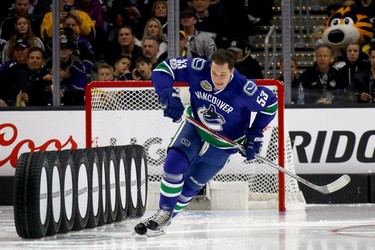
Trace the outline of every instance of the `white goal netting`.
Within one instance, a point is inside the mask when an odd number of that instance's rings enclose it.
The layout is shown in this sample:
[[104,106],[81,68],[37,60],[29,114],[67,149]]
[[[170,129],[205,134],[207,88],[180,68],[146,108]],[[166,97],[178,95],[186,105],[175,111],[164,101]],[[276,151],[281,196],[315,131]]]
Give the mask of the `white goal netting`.
[[[174,123],[169,118],[163,117],[163,111],[156,94],[150,82],[131,82],[93,82],[86,88],[86,126],[87,132],[86,141],[87,147],[130,144],[135,143],[143,145],[146,150],[148,169],[148,181],[160,181],[168,144],[180,124]],[[235,154],[231,158],[229,163],[214,177],[213,181],[225,182],[242,181],[248,182],[249,190],[249,208],[277,208],[282,211],[286,209],[305,206],[304,198],[295,179],[285,175],[257,160],[247,163],[240,154]],[[282,165],[290,171],[295,172],[293,161],[291,143],[285,126],[282,103],[277,118],[264,130],[264,143],[260,154],[278,165]],[[275,80],[259,80],[260,85],[265,84],[277,94],[281,91],[283,96],[283,89],[280,82]],[[188,88],[178,84],[174,86],[180,91],[184,104],[188,104]],[[280,116],[282,121],[278,122]],[[283,135],[279,131],[284,131]]]

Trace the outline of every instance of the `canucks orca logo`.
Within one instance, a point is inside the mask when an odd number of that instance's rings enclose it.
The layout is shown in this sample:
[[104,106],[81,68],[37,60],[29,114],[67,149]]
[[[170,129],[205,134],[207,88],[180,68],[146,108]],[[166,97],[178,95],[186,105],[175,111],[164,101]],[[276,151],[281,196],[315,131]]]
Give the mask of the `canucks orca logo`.
[[211,103],[208,109],[205,108],[205,107],[198,109],[198,113],[199,117],[203,124],[207,126],[207,127],[216,131],[222,131],[222,124],[226,123],[225,122],[225,120],[223,116],[218,113],[217,114],[216,107],[212,104]]

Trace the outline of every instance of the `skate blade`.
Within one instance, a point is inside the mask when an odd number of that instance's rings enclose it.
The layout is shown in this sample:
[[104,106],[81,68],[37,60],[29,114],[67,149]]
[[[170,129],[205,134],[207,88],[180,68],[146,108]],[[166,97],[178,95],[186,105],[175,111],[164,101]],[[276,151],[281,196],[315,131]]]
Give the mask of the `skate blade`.
[[166,231],[163,229],[156,230],[152,230],[148,229],[147,234],[148,237],[153,237],[160,236],[166,234]]
[[131,234],[134,236],[147,237],[147,233],[143,234],[140,234],[135,231],[134,230]]

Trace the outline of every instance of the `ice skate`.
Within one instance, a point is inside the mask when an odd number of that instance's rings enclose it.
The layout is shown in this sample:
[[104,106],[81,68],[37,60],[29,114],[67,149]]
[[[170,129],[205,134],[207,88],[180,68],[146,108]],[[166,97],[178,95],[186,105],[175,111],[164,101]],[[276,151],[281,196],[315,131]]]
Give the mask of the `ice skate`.
[[137,234],[142,235],[146,235],[147,233],[147,225],[150,220],[154,219],[157,215],[157,213],[156,213],[150,217],[146,219],[145,219],[137,224],[134,228],[134,230]]
[[137,234],[142,235],[146,235],[150,237],[158,236],[161,235],[165,234],[165,232],[164,227],[170,225],[171,223],[172,216],[172,212],[167,211],[159,209],[155,214],[141,222],[137,224],[134,228],[134,230]]

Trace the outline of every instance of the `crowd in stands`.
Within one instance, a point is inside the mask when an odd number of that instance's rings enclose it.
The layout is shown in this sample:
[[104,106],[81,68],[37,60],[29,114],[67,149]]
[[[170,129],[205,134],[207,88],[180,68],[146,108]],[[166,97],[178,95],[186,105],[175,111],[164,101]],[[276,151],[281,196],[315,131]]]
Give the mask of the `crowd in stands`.
[[[162,61],[168,58],[168,2],[164,0],[138,1],[130,0],[58,0],[59,8],[58,18],[54,17],[52,11],[52,0],[5,0],[0,2],[0,106],[38,106],[52,105],[52,77],[54,73],[59,74],[60,84],[60,97],[62,105],[84,105],[84,91],[87,84],[94,80],[118,81],[125,80],[149,80],[153,69]],[[249,38],[242,30],[234,30],[226,25],[227,21],[239,16],[232,7],[225,10],[224,6],[230,6],[229,1],[195,0],[180,0],[180,57],[200,57],[208,59],[218,47],[229,47],[231,37],[236,37],[245,43]],[[238,56],[239,65],[249,77],[262,78],[260,66],[247,52],[248,47],[238,45],[244,52]],[[59,20],[60,32],[59,72],[54,72],[53,59],[53,24],[55,20]],[[260,16],[256,17],[245,9],[240,17],[252,23],[248,26],[250,31],[253,23],[261,23]],[[254,75],[246,68],[256,66]],[[253,1],[244,1],[240,4],[249,9],[247,3]],[[237,54],[236,43],[230,47]]]
[[[307,68],[299,75],[297,75],[297,62],[295,58],[291,57],[291,80],[292,94],[291,98],[292,103],[308,104],[322,104],[345,103],[375,103],[375,86],[374,82],[375,76],[375,46],[370,46],[368,55],[361,50],[361,46],[356,42],[352,42],[346,46],[344,54],[340,56],[335,55],[334,50],[329,46],[325,44],[318,44],[315,48],[314,62],[312,66]],[[302,103],[298,99],[298,89],[301,84],[305,92]],[[283,81],[283,61],[280,62],[281,74],[278,79]]]
[[[313,66],[306,69],[298,76],[292,71],[292,103],[315,104],[354,103],[375,103],[375,86],[374,82],[375,74],[375,45],[374,38],[369,45],[370,49],[365,53],[358,41],[347,44],[342,54],[337,54],[333,48],[325,44],[322,38],[323,28],[323,24],[314,29],[312,36],[315,49]],[[327,16],[332,15],[335,11],[344,6],[351,6],[356,9],[361,13],[365,13],[370,20],[374,23],[375,15],[375,1],[371,0],[341,0],[334,4],[327,6]],[[301,85],[304,91],[303,100],[299,100],[298,89]],[[293,58],[291,68],[296,71],[296,62]],[[279,79],[283,79],[282,74]]]
[[[128,0],[58,0],[60,12],[58,18],[53,18],[52,7],[52,0],[1,0],[0,8],[0,106],[43,106],[52,105],[52,74],[59,74],[61,105],[84,105],[84,91],[87,84],[93,80],[108,81],[135,80],[149,80],[156,65],[168,57],[168,4],[166,0],[150,0],[146,1]],[[262,69],[258,61],[253,58],[250,52],[249,36],[253,35],[255,24],[270,24],[274,0],[263,0],[261,4],[254,0],[235,1],[223,0],[180,0],[180,57],[197,57],[209,59],[213,52],[219,48],[225,48],[233,52],[237,60],[236,68],[248,78],[263,79]],[[370,98],[357,94],[354,82],[371,76],[371,49],[370,60],[362,55],[357,65],[349,55],[356,49],[348,48],[348,57],[336,58],[329,47],[321,44],[319,29],[316,33],[316,61],[313,67],[299,76],[293,74],[293,90],[302,80],[307,95],[320,96],[315,98],[306,98],[306,103],[332,103],[338,100],[345,101],[345,98],[335,98],[337,93],[351,93],[349,99],[353,100],[353,92],[358,98],[357,102],[368,102]],[[53,24],[54,20],[59,20],[60,30],[60,72],[53,72],[52,58]],[[317,101],[325,91],[334,93],[330,100]],[[366,5],[369,0],[363,0],[354,2],[370,9],[375,3]],[[367,80],[361,88],[371,88]],[[363,72],[361,77],[356,76],[354,71]],[[374,100],[375,90],[368,94]],[[338,68],[338,59],[342,62]]]

